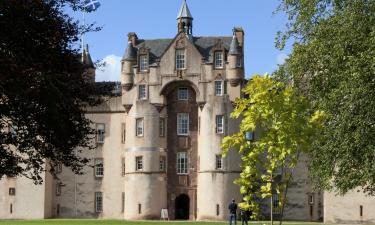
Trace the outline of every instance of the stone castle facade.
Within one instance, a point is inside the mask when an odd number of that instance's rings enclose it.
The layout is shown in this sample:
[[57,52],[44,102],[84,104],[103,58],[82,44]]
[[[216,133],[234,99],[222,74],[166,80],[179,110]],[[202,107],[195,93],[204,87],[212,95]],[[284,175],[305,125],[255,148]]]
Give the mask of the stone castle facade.
[[[84,152],[85,156],[92,159],[91,164],[85,168],[85,175],[79,176],[75,175],[67,168],[58,168],[60,180],[54,180],[50,174],[44,174],[45,181],[43,185],[35,186],[31,181],[24,178],[1,178],[0,183],[0,219],[76,218],[104,218],[134,220],[149,219],[160,219],[162,209],[166,209],[170,219],[193,220],[226,220],[228,216],[227,207],[232,198],[241,201],[240,189],[232,182],[240,175],[240,156],[232,150],[226,158],[222,158],[220,145],[224,136],[237,132],[240,121],[230,118],[234,100],[241,97],[241,88],[246,84],[244,66],[244,31],[240,28],[234,28],[231,36],[201,37],[193,36],[193,19],[185,0],[178,14],[176,37],[169,39],[142,40],[134,33],[128,34],[128,45],[122,60],[121,83],[97,83],[98,86],[110,86],[114,91],[104,94],[105,103],[87,110],[86,116],[95,123],[97,131],[97,150]],[[319,221],[324,218],[326,222],[375,221],[375,215],[368,210],[375,209],[375,199],[362,196],[356,193],[343,197],[338,197],[328,193],[313,192],[309,179],[304,157],[295,169],[294,180],[290,187],[285,215],[287,220]],[[95,79],[95,70],[87,48],[84,54],[84,62],[90,66],[89,73]],[[275,195],[273,204],[265,202],[262,209],[266,218],[269,213],[269,204],[277,205],[279,199]]]

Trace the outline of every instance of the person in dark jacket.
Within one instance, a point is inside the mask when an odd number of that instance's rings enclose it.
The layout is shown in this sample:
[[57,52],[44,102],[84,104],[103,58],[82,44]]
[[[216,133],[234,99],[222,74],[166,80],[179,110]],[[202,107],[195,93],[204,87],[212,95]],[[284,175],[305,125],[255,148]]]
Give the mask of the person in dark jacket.
[[240,209],[240,213],[242,225],[248,225],[249,213],[250,212],[241,208]]
[[234,225],[236,225],[236,217],[237,209],[237,205],[235,201],[235,199],[233,199],[231,203],[230,203],[228,207],[229,211],[229,225],[232,225],[232,221],[234,221]]

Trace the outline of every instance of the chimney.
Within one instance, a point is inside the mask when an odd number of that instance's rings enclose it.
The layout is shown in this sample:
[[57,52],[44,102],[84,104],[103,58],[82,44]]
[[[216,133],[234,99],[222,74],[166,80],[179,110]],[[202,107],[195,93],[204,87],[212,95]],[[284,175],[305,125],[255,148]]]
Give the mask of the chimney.
[[237,37],[239,44],[240,48],[241,46],[243,50],[244,40],[244,32],[242,28],[240,27],[234,27],[233,30],[233,34]]
[[135,32],[129,32],[128,35],[128,41],[132,43],[133,46],[136,46],[137,44],[138,37],[137,36]]

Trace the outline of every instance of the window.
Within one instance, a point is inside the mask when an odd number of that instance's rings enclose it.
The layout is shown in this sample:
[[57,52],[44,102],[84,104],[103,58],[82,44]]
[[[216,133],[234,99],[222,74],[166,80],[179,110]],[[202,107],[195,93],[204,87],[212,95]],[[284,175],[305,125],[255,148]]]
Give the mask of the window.
[[224,116],[222,115],[217,115],[216,118],[216,133],[220,134],[224,133]]
[[95,192],[95,211],[98,212],[102,212],[103,210],[103,196],[102,192]]
[[122,169],[122,176],[125,176],[126,171],[125,168],[125,164],[126,166],[125,161],[125,157],[122,157],[121,163]]
[[223,169],[223,165],[222,161],[223,163],[222,155],[216,155],[216,169],[221,170],[219,169]]
[[188,100],[188,88],[182,87],[184,88],[179,88],[178,91],[178,100]]
[[159,118],[159,136],[164,137],[165,133],[165,119],[163,118]]
[[121,143],[123,143],[124,145],[126,138],[126,128],[125,123],[122,123],[121,126]]
[[137,156],[136,159],[136,171],[142,171],[143,169],[143,157],[141,156]]
[[121,200],[122,208],[122,214],[125,210],[125,192],[122,192],[122,202]]
[[99,123],[96,125],[97,133],[97,143],[104,143],[105,128],[105,124]]
[[180,135],[188,135],[189,133],[189,114],[187,113],[178,113],[177,116],[177,134]]
[[61,194],[61,188],[62,186],[60,182],[56,182],[56,188],[55,192],[56,196],[60,196]]
[[188,162],[187,153],[185,152],[178,152],[177,155],[177,174],[187,174],[188,172]]
[[103,159],[95,159],[95,177],[103,177],[104,175],[104,170]]
[[55,171],[57,174],[62,172],[62,163],[57,163]]
[[143,85],[139,85],[138,88],[138,99],[141,100],[145,100],[146,98],[146,85],[142,84]]
[[308,203],[311,205],[315,204],[314,203],[314,195],[312,194],[308,194]]
[[363,215],[363,205],[360,205],[360,217],[364,216]]
[[185,49],[177,49],[176,52],[176,69],[179,70],[185,69]]
[[313,207],[314,206],[310,205],[310,217],[313,217]]
[[143,128],[143,118],[139,118],[137,119],[136,120],[136,136],[142,136],[144,135]]
[[14,213],[13,212],[13,204],[10,204],[10,214]]
[[223,53],[222,51],[218,51],[214,53],[215,61],[215,68],[223,68]]
[[215,81],[215,95],[218,96],[222,96],[223,94],[223,81]]
[[237,56],[236,62],[236,66],[237,68],[242,67],[242,58],[239,54],[239,56]]
[[14,188],[9,188],[9,195],[11,196],[15,196],[16,194],[16,189]]
[[160,156],[159,166],[159,170],[161,171],[165,171],[166,169],[166,157],[164,156]]
[[272,202],[273,210],[273,214],[280,214],[280,209],[279,205],[280,203],[279,199],[279,195],[277,194],[272,194]]
[[219,216],[220,212],[220,207],[218,203],[216,206],[216,215]]
[[142,55],[139,57],[140,71],[147,71],[148,69],[148,56],[146,55]]
[[138,212],[140,215],[142,211],[141,208],[141,204],[138,204]]

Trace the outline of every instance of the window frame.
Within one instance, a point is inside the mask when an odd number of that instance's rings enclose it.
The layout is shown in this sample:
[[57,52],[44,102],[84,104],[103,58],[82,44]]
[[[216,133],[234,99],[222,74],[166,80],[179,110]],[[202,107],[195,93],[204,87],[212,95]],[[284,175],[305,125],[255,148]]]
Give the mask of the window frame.
[[[189,89],[186,87],[179,87],[178,90],[178,100],[181,101],[188,101],[189,99]],[[184,94],[185,95],[180,94],[184,92],[181,91],[184,90],[186,91],[186,95]]]
[[[216,134],[224,134],[225,132],[225,116],[223,115],[216,115],[215,123],[216,127]],[[220,123],[221,121],[221,125]]]
[[103,212],[103,192],[95,192],[95,211],[96,213],[100,213]]
[[177,175],[187,175],[188,173],[188,156],[187,152],[177,152],[176,156],[177,164],[176,162],[176,166],[177,172],[176,170]]
[[121,162],[121,173],[122,177],[124,177],[126,173],[126,158],[124,157],[122,157]]
[[62,186],[60,182],[56,182],[55,195],[57,196],[61,196],[61,188]]
[[104,162],[103,158],[96,158],[94,161],[94,174],[96,178],[103,178],[104,176]]
[[223,170],[223,158],[221,154],[217,154],[216,156],[215,154],[215,169],[218,170]]
[[[105,123],[96,123],[96,143],[100,144],[104,144],[105,140]],[[101,127],[102,125],[102,129],[99,129],[99,127]]]
[[242,56],[240,55],[238,55],[236,59],[236,68],[241,68],[242,66]]
[[144,119],[143,117],[141,118],[136,118],[135,126],[136,132],[136,136],[139,137],[143,137],[144,135]]
[[[224,92],[224,81],[222,80],[215,80],[214,82],[214,86],[215,96],[223,96]],[[217,90],[220,88],[220,91]]]
[[124,144],[126,140],[126,124],[125,123],[121,123],[121,143]]
[[147,72],[149,69],[149,58],[147,54],[141,54],[139,57],[139,71],[142,72]]
[[161,117],[159,119],[159,135],[160,137],[164,137],[165,135],[165,118]]
[[[190,132],[189,131],[189,124],[190,122],[189,113],[177,113],[177,135],[180,136],[188,136]],[[186,116],[185,118],[181,118],[182,116]],[[186,121],[186,123],[181,123],[184,121]],[[181,126],[185,126],[186,124],[186,128]],[[185,131],[186,129],[186,133]]]
[[[224,52],[220,50],[214,52],[214,68],[217,69],[223,69],[224,67]],[[221,56],[221,58],[217,57],[220,56]]]
[[143,171],[143,156],[136,156],[135,159],[135,171]]
[[16,194],[16,188],[14,187],[10,187],[8,191],[9,192],[9,196],[15,196]]
[[138,100],[147,100],[147,89],[146,84],[139,84],[138,87]]
[[[178,70],[185,70],[186,68],[186,51],[183,47],[183,49],[176,49],[175,52],[175,69]],[[184,54],[179,54],[179,53],[183,53]]]
[[159,161],[159,171],[164,172],[166,171],[166,156],[160,156]]

